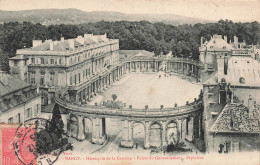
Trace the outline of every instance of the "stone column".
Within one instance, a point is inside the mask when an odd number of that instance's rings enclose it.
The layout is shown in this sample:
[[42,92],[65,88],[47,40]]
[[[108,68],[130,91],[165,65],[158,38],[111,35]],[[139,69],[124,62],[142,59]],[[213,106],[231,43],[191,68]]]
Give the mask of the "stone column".
[[92,143],[98,144],[102,144],[104,143],[106,139],[106,136],[107,135],[103,134],[103,129],[106,129],[104,128],[103,127],[103,122],[105,121],[102,121],[102,118],[93,118],[92,123],[93,121],[93,127],[92,131],[93,129],[92,138]]
[[84,125],[85,127],[83,116],[78,116],[78,134],[77,139],[81,141],[85,139],[85,135],[84,130],[85,130]]
[[167,146],[166,137],[166,124],[164,120],[162,123],[162,146]]
[[149,128],[149,123],[147,120],[145,123],[145,135],[144,148],[146,149],[150,148],[149,137],[150,133]]
[[182,120],[180,119],[178,120],[177,129],[177,139],[179,142],[182,138]]
[[124,120],[124,125],[123,129],[122,133],[123,132],[121,144],[122,147],[131,148],[132,148],[134,144],[132,131],[131,122],[132,121]]
[[187,68],[187,73],[185,74],[189,75],[189,64],[187,62],[187,66],[186,70]]
[[194,122],[193,124],[194,120],[194,117],[192,116],[190,116],[190,120],[188,124],[188,134],[186,138],[188,141],[193,141],[193,126]]
[[191,72],[193,77],[194,76],[194,72],[193,69],[194,65],[192,63],[191,68]]

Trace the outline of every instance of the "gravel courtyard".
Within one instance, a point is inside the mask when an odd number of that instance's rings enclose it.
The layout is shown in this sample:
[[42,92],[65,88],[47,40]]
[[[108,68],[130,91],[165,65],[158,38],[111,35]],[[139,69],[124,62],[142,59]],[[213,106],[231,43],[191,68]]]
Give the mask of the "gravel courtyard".
[[[201,89],[202,89],[202,85],[193,82],[196,82],[188,77],[182,77],[175,75],[171,75],[167,74],[165,78],[165,74],[161,72],[157,73],[148,73],[132,74],[128,75],[119,81],[114,83],[111,88],[110,88],[102,94],[97,96],[92,100],[91,104],[97,103],[101,103],[102,101],[111,100],[111,94],[117,94],[117,99],[126,103],[133,106],[133,108],[144,108],[146,104],[151,108],[159,108],[161,104],[165,107],[173,107],[176,102],[179,105],[184,105],[187,101],[192,102],[196,96],[197,98]],[[159,79],[159,74],[161,76]]]

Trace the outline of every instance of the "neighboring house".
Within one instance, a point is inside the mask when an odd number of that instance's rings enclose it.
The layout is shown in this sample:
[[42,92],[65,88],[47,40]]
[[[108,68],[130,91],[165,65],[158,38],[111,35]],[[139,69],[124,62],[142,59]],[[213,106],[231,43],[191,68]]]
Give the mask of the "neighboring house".
[[40,115],[41,113],[41,97],[37,90],[36,86],[30,84],[10,75],[2,71],[0,73],[0,123],[9,123],[7,124],[16,123],[22,123],[26,120]]
[[224,153],[242,151],[251,151],[259,149],[260,142],[259,137],[260,133],[259,129],[260,123],[259,117],[260,97],[260,64],[258,59],[255,59],[252,50],[242,49],[233,49],[230,55],[226,54],[216,54],[216,67],[217,69],[212,72],[204,71],[203,76],[204,110],[204,116],[205,124],[204,122],[205,134],[205,146],[207,152],[217,152]]

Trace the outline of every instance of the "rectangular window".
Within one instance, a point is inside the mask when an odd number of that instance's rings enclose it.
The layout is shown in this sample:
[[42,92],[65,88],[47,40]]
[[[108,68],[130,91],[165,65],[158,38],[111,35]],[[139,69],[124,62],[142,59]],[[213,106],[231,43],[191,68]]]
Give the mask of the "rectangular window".
[[18,61],[15,60],[14,62],[14,66],[18,66]]
[[27,73],[28,72],[24,73],[24,81],[27,82]]
[[59,59],[59,64],[62,64],[62,59]]
[[30,114],[31,116],[30,112],[30,108],[29,107],[26,111],[26,117],[27,119],[31,117]]
[[41,64],[44,64],[44,58],[39,59],[41,60]]
[[12,124],[13,122],[13,117],[12,117],[8,119],[8,124]]
[[38,104],[34,105],[34,116],[37,116],[38,112],[37,107],[38,109]]
[[45,83],[45,79],[44,81],[45,77],[45,73],[43,71],[41,74],[40,81],[40,85],[44,85]]
[[40,114],[41,108],[40,104],[37,104],[37,114]]
[[55,72],[51,72],[50,75],[50,85],[54,85],[54,78]]
[[74,79],[76,85],[77,83],[77,76],[75,74]]
[[17,118],[17,123],[21,123],[21,118],[20,113],[18,113]]
[[70,77],[70,85],[72,85],[73,81],[73,77],[71,75]]
[[50,63],[53,64],[54,64],[54,59],[50,59]]
[[79,76],[79,84],[81,81],[80,73],[78,74]]
[[35,84],[35,72],[33,72],[35,71],[31,72],[31,77],[30,75],[31,79],[30,82],[33,84]]

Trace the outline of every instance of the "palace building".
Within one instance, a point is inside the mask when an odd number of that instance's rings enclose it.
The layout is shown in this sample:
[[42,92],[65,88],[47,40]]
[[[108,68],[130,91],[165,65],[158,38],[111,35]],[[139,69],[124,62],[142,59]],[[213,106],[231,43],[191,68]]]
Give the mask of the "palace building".
[[0,119],[1,123],[6,123],[10,124],[15,123],[23,123],[24,121],[29,119],[35,117],[39,116],[41,113],[41,97],[38,91],[37,90],[36,86],[30,84],[10,75],[2,71],[0,71]]
[[119,41],[116,39],[107,39],[106,34],[102,35],[84,34],[84,36],[79,36],[76,38],[66,40],[62,37],[60,41],[47,40],[43,42],[40,40],[33,40],[33,45],[31,48],[21,49],[17,50],[16,56],[9,59],[10,74],[32,84],[36,84],[42,93],[42,101],[43,105],[46,105],[52,101],[55,92],[62,87],[77,88],[87,82],[91,76],[96,75],[109,68],[118,64],[119,60],[119,55],[118,51],[119,47]]

